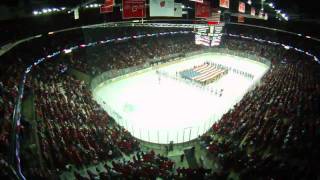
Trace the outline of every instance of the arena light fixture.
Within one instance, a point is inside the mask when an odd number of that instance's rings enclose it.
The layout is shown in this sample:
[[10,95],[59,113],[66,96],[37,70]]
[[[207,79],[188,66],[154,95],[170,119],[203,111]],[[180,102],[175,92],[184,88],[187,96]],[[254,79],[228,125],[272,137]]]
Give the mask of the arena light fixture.
[[274,3],[273,2],[269,2],[267,5],[272,9],[274,10],[276,14],[275,18],[279,20],[279,21],[283,20],[288,21],[289,19],[288,15],[286,13],[282,12],[282,10],[277,8],[276,10]]
[[272,3],[267,4],[270,6],[268,7],[274,8],[274,4]]
[[40,10],[35,10],[32,12],[34,16],[35,15],[40,15],[52,13],[57,12],[63,11],[67,8],[63,7],[60,7],[62,8],[44,8]]
[[63,50],[65,54],[68,54],[72,52],[72,49],[65,49]]
[[102,5],[100,4],[95,3],[93,4],[88,4],[84,6],[86,9],[91,8],[98,8]]
[[283,49],[289,50],[291,47],[287,45],[282,46],[285,48]]
[[309,56],[314,56],[309,52],[305,52],[305,54]]

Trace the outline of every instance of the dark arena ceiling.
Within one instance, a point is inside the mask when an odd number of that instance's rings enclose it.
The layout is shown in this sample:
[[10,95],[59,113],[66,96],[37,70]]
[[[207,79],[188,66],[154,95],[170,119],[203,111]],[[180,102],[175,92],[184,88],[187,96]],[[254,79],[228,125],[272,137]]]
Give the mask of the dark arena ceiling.
[[[315,1],[308,0],[304,1],[298,0],[276,0],[278,1],[270,0],[265,0],[264,3],[274,3],[278,9],[281,9],[296,19],[301,20],[316,20],[320,17],[320,13],[316,10],[315,5]],[[97,3],[102,3],[104,0],[1,0],[0,6],[6,6],[12,8],[21,8],[27,11],[34,8],[39,8],[44,7],[57,6],[74,7],[88,2]],[[261,0],[252,0],[252,6],[258,7],[261,6]],[[175,2],[180,2],[184,4],[190,4],[190,1],[186,0],[178,0]],[[116,3],[120,3],[122,1],[116,0]],[[237,1],[233,1],[231,0],[230,3],[239,2]]]
[[[90,8],[86,9],[85,6],[95,3],[102,4],[104,0],[2,0],[0,3],[0,30],[7,31],[12,31],[12,28],[8,30],[9,26],[21,26],[26,27],[24,23],[40,28],[33,29],[34,34],[41,32],[61,29],[73,26],[77,26],[114,21],[121,21],[121,0],[115,0],[116,5],[113,13],[107,14],[99,14],[99,8]],[[305,34],[320,38],[320,13],[316,10],[314,1],[309,0],[305,1],[298,0],[242,0],[247,3],[246,10],[247,15],[250,10],[248,3],[250,1],[251,3],[251,7],[255,7],[258,11],[263,6],[265,12],[268,13],[269,19],[266,21],[246,19],[246,23],[261,25],[274,28],[283,29],[294,32]],[[175,2],[182,3],[187,7],[187,15],[183,15],[183,19],[194,20],[194,2],[187,0],[175,0]],[[35,16],[33,12],[44,8],[65,8],[65,10],[57,13],[51,13],[39,16]],[[239,0],[230,0],[230,12],[237,12],[238,4]],[[80,20],[74,20],[72,11],[76,8],[80,8]],[[276,10],[280,10],[281,14],[285,14],[289,17],[288,21],[280,20],[279,16],[277,16]],[[211,0],[211,7],[215,8],[219,8],[219,0]],[[274,8],[270,8],[269,4],[273,4]],[[62,18],[66,20],[65,22],[61,22]],[[21,28],[15,27],[16,31]],[[146,1],[148,7],[149,0]],[[148,15],[146,19],[150,19]]]

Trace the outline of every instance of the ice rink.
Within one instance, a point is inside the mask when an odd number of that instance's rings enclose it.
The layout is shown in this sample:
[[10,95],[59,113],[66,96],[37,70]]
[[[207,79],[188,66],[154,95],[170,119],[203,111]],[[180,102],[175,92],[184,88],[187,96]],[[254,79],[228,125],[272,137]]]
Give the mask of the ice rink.
[[[126,128],[137,138],[146,141],[157,143],[168,143],[171,141],[178,143],[191,140],[202,134],[209,129],[214,122],[220,119],[222,115],[235,105],[254,84],[259,81],[269,67],[267,65],[243,58],[234,56],[212,53],[207,53],[186,58],[183,60],[170,65],[158,67],[139,75],[133,75],[127,78],[108,83],[98,87],[93,91],[93,95],[96,100],[118,123]],[[167,73],[174,78],[177,72],[209,61],[246,72],[250,73],[254,75],[254,79],[250,79],[242,75],[230,72],[215,82],[203,88],[176,79],[158,75],[155,70]]]

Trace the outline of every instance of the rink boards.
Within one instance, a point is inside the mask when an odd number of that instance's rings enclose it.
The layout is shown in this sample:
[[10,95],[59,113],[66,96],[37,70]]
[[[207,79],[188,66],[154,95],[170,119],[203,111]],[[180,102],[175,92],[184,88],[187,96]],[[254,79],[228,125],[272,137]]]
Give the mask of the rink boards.
[[[220,119],[222,115],[232,108],[234,104],[241,100],[244,94],[254,86],[268,69],[267,65],[247,59],[234,56],[213,53],[212,52],[176,60],[171,62],[144,69],[108,80],[102,83],[93,91],[93,95],[96,100],[119,124],[123,126],[137,138],[146,141],[165,144],[170,142],[179,143],[191,140],[206,132],[214,122]],[[176,80],[173,78],[160,77],[154,72],[158,69],[174,76],[177,71],[199,64],[206,61],[211,61],[235,68],[255,74],[255,78],[251,80],[234,73],[230,73],[210,85],[211,90],[201,88]],[[211,89],[218,91],[218,95]],[[223,93],[220,97],[221,88]]]

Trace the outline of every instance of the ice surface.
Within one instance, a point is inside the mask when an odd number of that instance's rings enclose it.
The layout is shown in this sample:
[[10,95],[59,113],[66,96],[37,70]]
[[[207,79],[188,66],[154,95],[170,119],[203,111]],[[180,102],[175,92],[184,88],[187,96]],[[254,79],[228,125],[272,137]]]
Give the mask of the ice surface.
[[[109,106],[103,106],[110,115],[114,116],[114,111],[119,115],[114,117],[118,123],[126,128],[136,137],[143,140],[158,143],[168,143],[172,141],[175,143],[183,142],[194,139],[209,129],[214,122],[220,119],[222,115],[235,105],[241,99],[251,86],[259,80],[268,69],[267,65],[239,57],[212,53],[208,53],[187,58],[183,61],[169,66],[162,67],[158,70],[169,74],[175,76],[176,72],[198,65],[208,61],[224,65],[253,74],[255,77],[253,80],[231,72],[206,87],[214,90],[213,92],[167,77],[157,75],[154,69],[142,74],[106,84],[95,89],[93,95],[98,102],[104,101]],[[223,88],[222,97],[218,96]],[[214,91],[218,91],[216,96]]]

